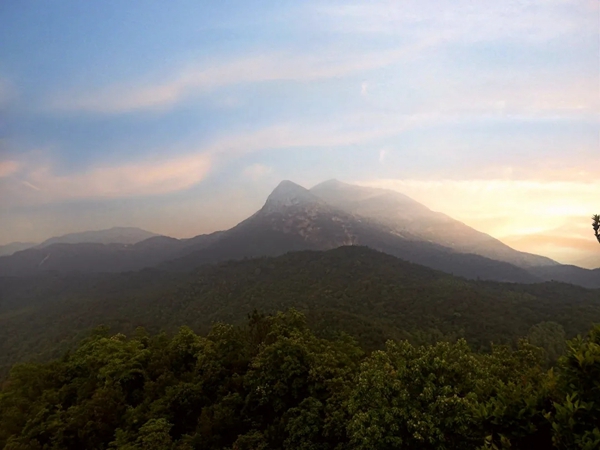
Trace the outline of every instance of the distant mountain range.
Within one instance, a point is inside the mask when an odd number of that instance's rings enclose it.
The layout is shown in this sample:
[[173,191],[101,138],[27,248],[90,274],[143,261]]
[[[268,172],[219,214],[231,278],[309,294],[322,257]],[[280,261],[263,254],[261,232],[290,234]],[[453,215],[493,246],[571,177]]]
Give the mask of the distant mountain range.
[[41,249],[56,244],[134,244],[158,235],[154,233],[135,227],[114,227],[109,229],[89,231],[68,234],[51,238],[39,244],[30,242],[16,242],[0,246],[0,256],[9,256],[17,252],[31,248]]
[[35,246],[37,243],[25,242],[13,242],[8,244],[0,246],[0,256],[9,256],[15,253]]
[[[355,186],[332,180],[320,184],[308,190],[290,181],[282,181],[268,198],[260,210],[231,229],[189,239],[176,239],[157,235],[137,229],[116,229],[71,235],[47,241],[39,246],[0,258],[0,276],[22,276],[52,270],[64,273],[75,272],[122,272],[157,266],[167,270],[190,270],[202,264],[261,256],[274,256],[297,250],[327,250],[342,246],[366,246],[406,260],[470,279],[478,278],[506,282],[531,283],[554,279],[593,288],[600,288],[600,270],[594,271],[572,266],[563,266],[548,258],[517,251],[495,239],[443,214],[435,212],[408,197],[392,191]],[[150,234],[147,239],[142,238],[143,233]]]
[[526,283],[542,281],[524,269],[505,262],[493,260],[479,255],[460,253],[436,243],[422,240],[417,235],[405,231],[401,232],[378,220],[354,214],[331,204],[304,188],[289,181],[283,181],[269,196],[263,208],[249,218],[224,233],[213,243],[205,248],[188,253],[185,257],[162,264],[162,268],[183,270],[203,264],[230,259],[241,259],[245,257],[274,256],[290,251],[305,250],[325,250],[348,245],[363,245],[399,257],[405,260],[468,278],[477,278]]
[[84,243],[107,244],[134,244],[158,235],[158,234],[134,227],[114,227],[109,229],[93,231],[88,231],[68,234],[58,237],[51,238],[38,245],[37,248],[44,248],[56,244],[77,244]]

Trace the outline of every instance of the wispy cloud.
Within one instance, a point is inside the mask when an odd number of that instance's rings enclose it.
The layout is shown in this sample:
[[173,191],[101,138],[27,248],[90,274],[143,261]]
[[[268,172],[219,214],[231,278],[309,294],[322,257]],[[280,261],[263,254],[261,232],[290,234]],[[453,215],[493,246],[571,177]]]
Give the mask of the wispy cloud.
[[8,160],[9,161],[0,161],[0,178],[6,177],[13,174],[14,173],[19,169],[19,165],[16,161],[12,161]]
[[323,147],[330,148],[363,143],[398,134],[409,127],[410,118],[399,119],[395,121],[389,120],[378,127],[374,127],[372,122],[368,119],[363,123],[357,123],[357,118],[347,117],[335,124],[330,125],[314,124],[301,124],[295,123],[276,125],[255,131],[218,139],[206,148],[212,154],[230,157],[234,157],[243,154],[265,150]]
[[507,236],[501,239],[504,243],[520,250],[532,253],[550,255],[555,259],[564,263],[579,265],[583,267],[594,268],[600,267],[600,253],[598,250],[598,244],[594,237],[587,217],[573,217],[570,224],[571,230],[565,232],[564,227],[557,229],[544,232],[525,235]]
[[243,171],[243,176],[253,181],[257,181],[272,173],[273,172],[273,168],[269,166],[260,163],[256,163],[246,167]]
[[208,173],[211,166],[210,157],[204,153],[150,162],[146,161],[110,167],[99,167],[78,173],[66,175],[58,174],[52,166],[32,167],[13,179],[11,184],[3,187],[10,192],[5,201],[37,203],[50,203],[58,201],[80,199],[113,198],[163,194],[179,191],[190,187],[200,182]]
[[216,90],[225,86],[274,81],[288,81],[307,82],[340,77],[387,66],[418,50],[423,44],[419,44],[368,53],[338,53],[334,49],[315,55],[300,55],[289,53],[270,54],[252,57],[243,57],[226,61],[214,61],[179,69],[160,80],[146,81],[137,80],[114,85],[88,92],[62,92],[48,101],[47,108],[58,110],[77,111],[111,114],[125,113],[135,111],[167,108],[190,97]]
[[[328,148],[358,144],[400,133],[407,127],[407,120],[382,122],[378,115],[364,122],[364,118],[348,116],[336,126],[311,123],[303,124],[284,124],[218,137],[201,145],[176,145],[178,157],[135,161],[113,166],[94,166],[90,169],[68,174],[61,174],[61,168],[55,163],[47,162],[53,158],[36,152],[35,157],[23,157],[22,161],[6,161],[0,164],[0,177],[14,174],[19,168],[19,174],[0,186],[3,192],[2,201],[13,204],[30,203],[34,204],[58,202],[75,199],[116,198],[146,195],[158,195],[185,190],[201,182],[215,164],[224,164],[245,154],[269,150],[307,148]],[[271,167],[256,162],[244,170],[244,176],[257,179],[270,173]],[[380,126],[374,127],[375,122]]]
[[[516,120],[545,119],[597,119],[597,115],[600,111],[600,88],[598,84],[598,73],[580,74],[575,70],[563,69],[561,74],[545,70],[520,71],[516,69],[500,69],[490,70],[472,66],[451,69],[439,68],[434,65],[429,71],[412,74],[407,78],[396,82],[372,83],[369,87],[369,95],[364,97],[365,101],[371,108],[392,114],[404,113],[437,115],[439,119],[455,119],[471,121],[481,118],[500,118]],[[410,95],[412,102],[403,102],[398,100]],[[406,83],[411,89],[407,93]]]
[[[151,161],[129,162],[122,165],[96,167],[73,174],[61,175],[60,169],[50,163],[39,165],[40,157],[21,161],[0,163],[0,175],[12,174],[19,168],[18,180],[21,188],[18,192],[11,188],[13,199],[46,203],[78,198],[112,198],[142,195],[156,195],[184,190],[202,181],[210,167],[227,163],[246,154],[266,151],[317,148],[339,148],[348,146],[373,144],[384,145],[378,149],[379,162],[387,162],[391,150],[389,139],[396,137],[409,130],[455,120],[459,116],[436,113],[405,114],[390,112],[366,112],[338,115],[334,121],[302,122],[281,123],[247,132],[229,132],[200,144],[191,142],[186,145],[175,145],[177,157]],[[477,167],[478,174],[490,179],[499,176],[531,180],[531,170],[515,167],[494,167]],[[574,164],[567,181],[594,180],[593,162],[572,155],[568,158]],[[563,179],[566,174],[564,160],[549,160],[543,167],[538,164],[534,171],[538,176],[543,173],[556,180]],[[257,162],[244,169],[244,177],[257,179],[269,172],[269,167]],[[22,190],[29,193],[24,199]],[[164,153],[157,149],[154,154]]]
[[390,150],[388,147],[386,147],[379,150],[379,161],[380,163],[384,163],[387,157]]
[[529,0],[505,0],[501,2],[475,2],[467,0],[458,0],[450,2],[443,0],[436,0],[425,2],[417,0],[404,0],[400,2],[392,0],[377,0],[369,2],[320,2],[311,8],[315,20],[324,27],[339,32],[411,36],[417,38],[436,35],[442,41],[475,42],[480,41],[507,40],[520,43],[529,42],[538,42],[583,32],[594,33],[597,27],[597,19],[590,15],[590,0],[547,0],[543,1]]

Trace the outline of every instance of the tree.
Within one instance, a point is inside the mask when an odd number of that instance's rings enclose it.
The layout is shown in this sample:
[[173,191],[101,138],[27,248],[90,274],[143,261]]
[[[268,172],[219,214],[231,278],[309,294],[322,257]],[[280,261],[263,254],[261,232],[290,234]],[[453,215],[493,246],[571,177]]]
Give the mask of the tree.
[[474,448],[478,441],[483,442],[483,436],[473,433],[473,429],[479,427],[474,413],[478,398],[477,391],[479,379],[485,379],[484,368],[463,339],[454,344],[440,343],[433,346],[414,347],[408,342],[388,342],[385,351],[375,351],[361,366],[348,402],[350,417],[348,425],[349,435],[353,448],[362,450],[373,449],[455,449]]
[[562,400],[554,403],[555,413],[548,416],[552,424],[554,434],[553,438],[556,448],[563,449],[579,448],[585,450],[598,449],[600,445],[600,325],[596,325],[585,338],[577,337],[568,343],[568,353],[559,360],[559,383],[563,392]]
[[566,341],[566,334],[564,328],[559,324],[555,322],[543,322],[533,326],[530,330],[527,337],[529,342],[534,345],[543,349],[545,353],[545,357],[547,365],[553,365],[565,352],[567,348]]
[[592,218],[593,221],[592,226],[594,230],[595,235],[599,243],[600,243],[600,215],[596,215],[592,216]]

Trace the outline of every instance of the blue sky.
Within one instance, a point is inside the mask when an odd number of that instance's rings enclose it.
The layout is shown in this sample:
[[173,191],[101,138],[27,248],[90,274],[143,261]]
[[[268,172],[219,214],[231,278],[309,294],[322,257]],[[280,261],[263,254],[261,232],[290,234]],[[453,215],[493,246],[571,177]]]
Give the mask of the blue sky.
[[55,234],[120,225],[138,226],[181,238],[232,226],[259,208],[271,189],[282,179],[291,179],[307,187],[330,178],[399,190],[430,206],[519,247],[567,261],[578,261],[598,254],[589,237],[589,216],[600,210],[599,69],[598,1],[590,0],[453,1],[421,0],[354,2],[45,1],[21,1],[0,4],[0,242],[39,241]]

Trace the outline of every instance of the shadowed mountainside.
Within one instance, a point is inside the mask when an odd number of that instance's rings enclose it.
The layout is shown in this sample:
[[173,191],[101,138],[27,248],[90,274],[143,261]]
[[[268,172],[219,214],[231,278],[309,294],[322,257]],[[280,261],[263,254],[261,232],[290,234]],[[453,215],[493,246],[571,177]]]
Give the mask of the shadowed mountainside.
[[512,342],[516,337],[525,335],[531,326],[541,322],[552,321],[562,325],[569,336],[585,331],[594,322],[600,321],[600,291],[559,283],[546,283],[525,285],[465,280],[425,267],[409,263],[365,247],[346,246],[324,252],[306,251],[290,253],[274,258],[262,258],[208,265],[190,274],[149,269],[138,272],[115,274],[75,274],[59,276],[46,274],[33,278],[0,278],[0,364],[4,367],[19,360],[56,355],[86,334],[90,328],[102,324],[111,326],[114,331],[132,332],[140,325],[152,331],[174,330],[183,324],[203,332],[215,321],[239,322],[255,309],[265,312],[279,311],[294,307],[306,312],[313,327],[328,336],[342,330],[352,334],[367,348],[380,348],[388,338],[407,339],[417,343],[465,337],[476,347],[486,348],[490,342]]

